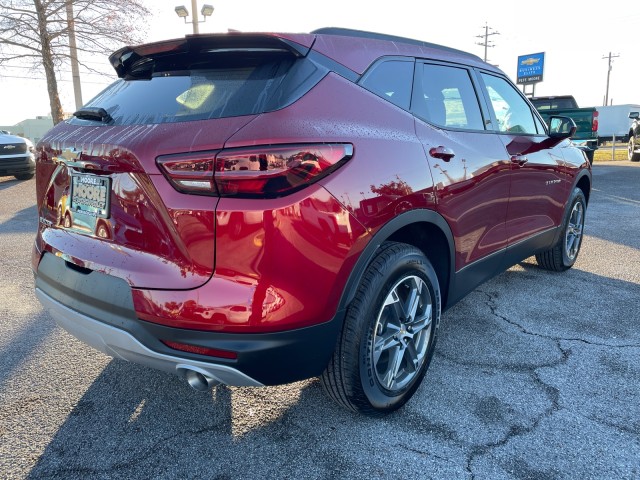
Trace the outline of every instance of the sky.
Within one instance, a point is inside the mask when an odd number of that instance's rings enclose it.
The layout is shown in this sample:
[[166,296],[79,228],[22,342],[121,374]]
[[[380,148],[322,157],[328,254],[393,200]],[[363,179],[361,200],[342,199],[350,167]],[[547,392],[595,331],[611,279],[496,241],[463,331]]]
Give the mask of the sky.
[[[498,34],[490,37],[493,47],[488,49],[488,62],[499,66],[515,83],[518,56],[545,51],[544,81],[536,85],[535,95],[573,95],[580,106],[598,106],[603,104],[606,87],[608,61],[604,59],[610,52],[618,57],[613,60],[608,97],[615,104],[640,104],[640,70],[637,66],[637,35],[640,23],[640,10],[629,8],[629,2],[617,0],[594,3],[557,0],[541,0],[531,3],[496,0],[483,2],[464,0],[433,1],[399,0],[388,1],[370,0],[323,0],[319,2],[307,2],[284,0],[259,1],[255,0],[197,0],[199,9],[206,3],[214,6],[214,14],[200,25],[200,33],[221,33],[231,29],[249,32],[253,31],[308,32],[318,28],[331,26],[387,33],[445,45],[483,56],[484,48],[475,42],[482,42],[486,24]],[[50,114],[48,96],[42,68],[31,70],[24,64],[17,62],[0,70],[0,125],[12,125],[22,120]],[[174,7],[183,4],[190,10],[190,0],[145,0],[153,13],[141,29],[145,42],[176,38],[192,33],[192,26],[176,16]],[[81,72],[83,101],[87,102],[117,78],[105,58],[90,58],[93,67],[103,70],[102,74]],[[59,72],[59,89],[64,112],[73,112],[75,108],[70,69],[66,68]]]

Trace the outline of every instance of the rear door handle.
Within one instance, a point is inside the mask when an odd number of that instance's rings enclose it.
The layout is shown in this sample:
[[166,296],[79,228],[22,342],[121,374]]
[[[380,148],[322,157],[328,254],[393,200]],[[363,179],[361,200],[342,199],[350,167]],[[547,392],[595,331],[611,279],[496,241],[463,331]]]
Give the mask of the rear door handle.
[[511,158],[511,162],[519,164],[521,166],[528,162],[528,158],[526,156],[520,155],[513,155]]
[[432,147],[429,151],[430,156],[436,158],[441,159],[447,162],[451,160],[455,155],[454,151],[449,148],[442,146]]

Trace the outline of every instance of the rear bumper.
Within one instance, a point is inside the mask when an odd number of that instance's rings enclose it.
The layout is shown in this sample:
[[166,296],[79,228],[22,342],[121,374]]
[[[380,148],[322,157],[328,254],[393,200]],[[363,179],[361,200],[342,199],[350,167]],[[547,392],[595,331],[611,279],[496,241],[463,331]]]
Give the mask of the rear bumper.
[[198,368],[220,383],[238,386],[262,386],[262,384],[233,368],[225,365],[217,365],[173,356],[152,351],[130,334],[125,331],[93,319],[69,308],[53,299],[41,290],[36,288],[36,296],[60,326],[80,340],[98,350],[110,356],[171,373],[178,374],[177,367],[187,365]]
[[[97,271],[84,271],[51,254],[45,254],[39,263],[36,273],[36,294],[41,302],[60,326],[85,343],[111,356],[176,374],[178,365],[194,367],[221,383],[237,386],[252,386],[284,384],[320,375],[325,368],[334,350],[337,337],[342,325],[343,311],[339,312],[331,321],[310,327],[273,333],[253,334],[226,333],[176,328],[139,320],[133,306],[131,288],[124,280]],[[175,350],[168,346],[161,340],[236,353],[237,359],[228,359]]]

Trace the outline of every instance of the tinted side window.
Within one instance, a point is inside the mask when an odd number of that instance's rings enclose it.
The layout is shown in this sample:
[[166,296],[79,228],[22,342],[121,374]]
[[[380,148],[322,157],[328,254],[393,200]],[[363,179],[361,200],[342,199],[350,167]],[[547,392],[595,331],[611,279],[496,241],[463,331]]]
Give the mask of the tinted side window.
[[365,76],[361,83],[361,85],[370,91],[404,109],[409,109],[413,79],[414,67],[414,63],[409,61],[390,60],[378,64],[369,72]]
[[536,126],[538,135],[539,134],[546,134],[545,128],[542,124],[538,117],[534,115],[534,119]]
[[482,77],[487,89],[488,96],[498,122],[498,130],[502,132],[513,133],[517,133],[534,134],[538,133],[534,121],[534,117],[528,104],[515,88],[505,80],[499,77],[482,73]]
[[445,127],[480,130],[484,130],[484,123],[474,87],[466,69],[432,64],[422,64],[422,83],[421,88],[417,93],[413,109],[417,115],[434,124]]

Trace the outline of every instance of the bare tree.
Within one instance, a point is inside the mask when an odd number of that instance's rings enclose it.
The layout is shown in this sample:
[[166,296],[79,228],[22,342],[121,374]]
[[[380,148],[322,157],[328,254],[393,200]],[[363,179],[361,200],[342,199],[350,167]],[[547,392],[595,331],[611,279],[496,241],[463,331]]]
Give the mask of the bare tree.
[[[0,65],[18,62],[36,67],[42,67],[46,78],[52,116],[55,125],[63,119],[63,113],[58,91],[56,69],[68,65],[70,60],[69,37],[69,25],[73,25],[80,59],[79,63],[89,70],[94,70],[81,59],[105,55],[120,46],[140,42],[144,29],[143,19],[151,13],[141,0],[0,0]],[[67,22],[67,3],[71,3],[73,11],[73,22]]]

